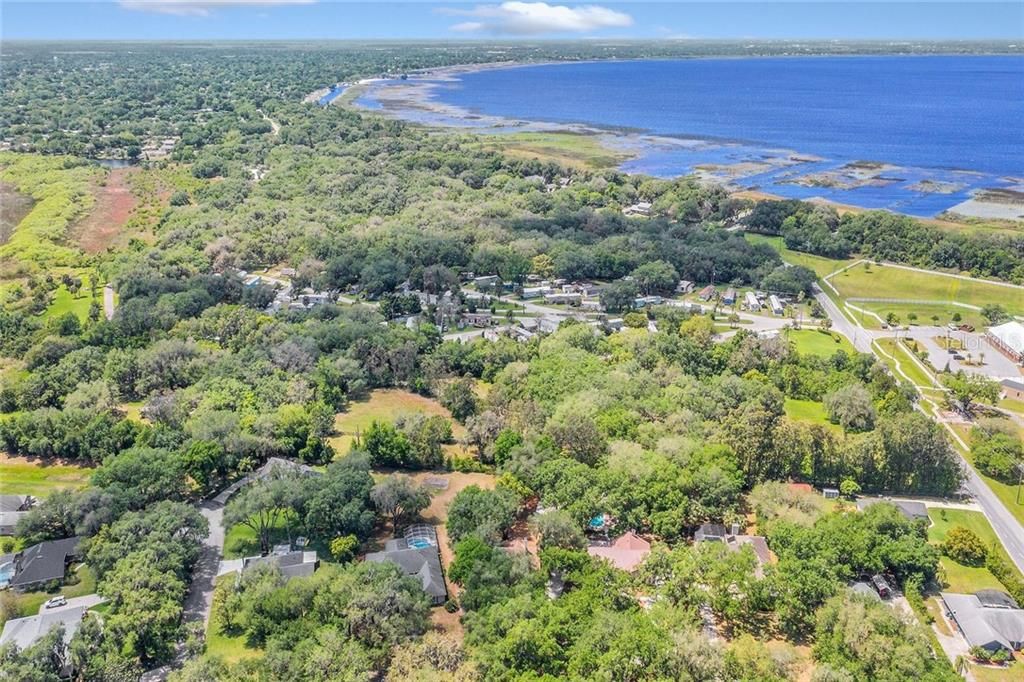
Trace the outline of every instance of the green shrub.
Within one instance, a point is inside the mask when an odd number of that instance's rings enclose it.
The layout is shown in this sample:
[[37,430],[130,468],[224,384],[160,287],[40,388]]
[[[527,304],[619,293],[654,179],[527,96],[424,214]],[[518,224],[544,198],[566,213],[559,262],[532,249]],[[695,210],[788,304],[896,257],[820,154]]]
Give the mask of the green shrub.
[[948,533],[942,547],[943,553],[958,563],[968,566],[980,566],[984,565],[988,552],[982,540],[971,530],[962,526],[954,526]]

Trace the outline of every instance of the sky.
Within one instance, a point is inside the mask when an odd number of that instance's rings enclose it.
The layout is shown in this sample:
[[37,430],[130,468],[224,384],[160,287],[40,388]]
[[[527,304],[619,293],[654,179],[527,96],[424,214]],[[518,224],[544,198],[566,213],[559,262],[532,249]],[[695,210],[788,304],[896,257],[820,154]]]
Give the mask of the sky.
[[608,38],[664,39],[995,39],[1024,40],[1024,0],[988,2],[982,0],[889,2],[881,0],[854,2],[844,0],[629,2],[605,2],[584,0],[582,4],[522,1],[495,2],[431,1],[384,2],[335,0],[0,0],[0,37],[4,39],[110,40],[311,39],[421,39],[444,40]]

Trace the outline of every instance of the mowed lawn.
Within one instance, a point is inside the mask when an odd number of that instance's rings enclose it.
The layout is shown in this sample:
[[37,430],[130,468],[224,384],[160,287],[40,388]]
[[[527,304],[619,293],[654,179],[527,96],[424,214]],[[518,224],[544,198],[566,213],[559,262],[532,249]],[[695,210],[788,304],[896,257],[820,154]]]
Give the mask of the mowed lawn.
[[1024,314],[1024,288],[1002,286],[980,280],[967,280],[936,273],[918,272],[896,267],[872,264],[868,270],[859,264],[836,275],[829,280],[844,298],[884,298],[941,301],[953,301],[978,306],[990,304],[1001,304],[1011,314]]
[[[82,273],[71,273],[82,280],[82,285],[77,294],[73,294],[62,284],[55,290],[51,304],[43,313],[43,318],[58,317],[72,311],[83,323],[87,319],[90,306],[93,299],[91,293],[89,275]],[[98,287],[96,301],[102,308],[102,287]]]
[[[219,623],[219,619],[216,613],[219,605],[215,600],[206,636],[206,654],[221,659],[224,663],[233,664],[246,659],[260,657],[264,653],[262,649],[248,646],[246,634],[231,635],[224,632]],[[228,574],[218,578],[216,582],[231,580],[235,580],[235,574]]]
[[784,404],[785,414],[790,418],[797,421],[819,424],[837,432],[841,432],[843,428],[838,425],[831,423],[828,418],[823,404],[815,401],[786,398]]
[[0,494],[19,494],[46,497],[55,490],[64,489],[79,489],[87,486],[92,473],[90,468],[64,464],[46,464],[15,457],[8,457],[0,454]]
[[[942,542],[951,528],[958,526],[966,527],[972,531],[989,547],[995,546],[1008,564],[1013,565],[984,514],[978,511],[930,508],[928,512],[933,523],[928,530],[929,541],[938,544]],[[982,589],[1005,589],[998,579],[985,567],[974,567],[962,565],[943,555],[941,561],[946,581],[945,590],[960,593],[972,593]]]
[[837,350],[842,350],[851,355],[857,353],[851,343],[843,336],[837,333],[823,331],[816,329],[801,329],[786,331],[786,337],[795,344],[796,350],[803,355],[817,355],[823,357],[831,357]]
[[356,436],[365,431],[374,421],[392,423],[399,417],[414,415],[441,416],[451,421],[453,437],[458,440],[466,435],[466,429],[453,419],[450,412],[435,400],[408,391],[397,389],[380,389],[372,391],[367,400],[350,403],[347,411],[337,414],[335,420],[336,435],[328,440],[339,456],[345,455],[349,450]]
[[[952,305],[942,305],[898,303],[862,302],[852,303],[858,307],[875,313],[884,320],[888,318],[889,313],[895,314],[899,319],[899,324],[904,325],[914,324],[919,325],[946,325],[953,321],[953,315],[959,312],[960,318],[959,324],[969,324],[980,330],[986,323],[980,312]],[[881,323],[872,316],[853,311],[856,318],[865,327],[871,329],[881,329]],[[910,314],[917,315],[916,320],[911,320]],[[933,315],[939,318],[937,323],[932,319]]]

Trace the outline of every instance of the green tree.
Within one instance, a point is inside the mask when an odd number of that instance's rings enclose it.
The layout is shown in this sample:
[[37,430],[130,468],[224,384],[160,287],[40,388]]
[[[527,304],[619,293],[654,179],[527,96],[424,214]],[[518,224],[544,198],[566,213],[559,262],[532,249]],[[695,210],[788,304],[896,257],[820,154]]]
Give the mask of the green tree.
[[942,552],[958,563],[969,566],[983,566],[987,557],[987,549],[983,541],[971,530],[963,526],[954,526],[948,531],[942,546]]
[[402,525],[418,517],[419,513],[430,504],[430,497],[428,491],[422,486],[416,485],[408,476],[390,475],[375,485],[371,491],[370,496],[378,512],[389,517],[391,522],[393,530],[396,534]]

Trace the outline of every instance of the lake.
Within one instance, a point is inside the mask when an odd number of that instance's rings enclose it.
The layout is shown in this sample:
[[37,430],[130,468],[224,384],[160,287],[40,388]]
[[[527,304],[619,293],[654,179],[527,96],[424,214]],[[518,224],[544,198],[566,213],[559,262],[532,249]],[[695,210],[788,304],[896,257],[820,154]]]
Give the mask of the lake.
[[[1017,56],[876,56],[708,59],[569,63],[480,70],[430,82],[430,98],[462,113],[465,124],[505,133],[528,121],[560,126],[582,124],[617,133],[610,142],[636,154],[622,169],[665,177],[694,173],[735,186],[800,198],[819,196],[860,206],[889,208],[916,215],[933,215],[968,199],[981,188],[1021,189],[1024,179],[1024,58]],[[362,98],[364,106],[381,106],[373,90]],[[494,119],[507,119],[509,126],[494,125]],[[420,111],[414,118],[434,123]]]

